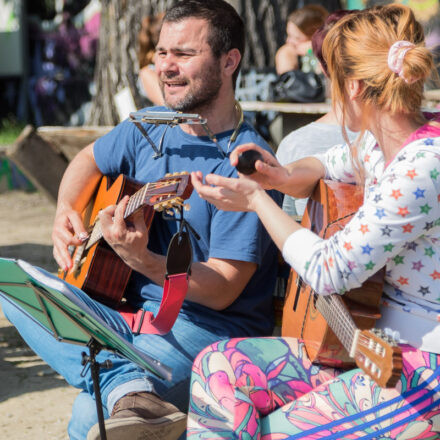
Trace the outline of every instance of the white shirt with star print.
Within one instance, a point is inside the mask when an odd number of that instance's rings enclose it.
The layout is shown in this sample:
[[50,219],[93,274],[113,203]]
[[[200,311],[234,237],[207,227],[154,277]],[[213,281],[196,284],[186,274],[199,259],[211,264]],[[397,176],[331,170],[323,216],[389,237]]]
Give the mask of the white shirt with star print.
[[[381,268],[385,266],[384,293],[382,297],[382,317],[377,323],[377,327],[385,329],[399,339],[425,351],[440,353],[440,139],[440,130],[419,130],[386,167],[382,152],[371,134],[367,134],[357,154],[364,165],[366,175],[364,191],[364,203],[345,228],[326,240],[306,229],[295,232],[287,240],[283,249],[284,258],[304,280],[319,294],[343,293],[359,286]],[[354,166],[351,159],[349,145],[339,145],[318,156],[326,168],[326,178],[347,183],[355,183]],[[438,137],[426,137],[433,134]]]

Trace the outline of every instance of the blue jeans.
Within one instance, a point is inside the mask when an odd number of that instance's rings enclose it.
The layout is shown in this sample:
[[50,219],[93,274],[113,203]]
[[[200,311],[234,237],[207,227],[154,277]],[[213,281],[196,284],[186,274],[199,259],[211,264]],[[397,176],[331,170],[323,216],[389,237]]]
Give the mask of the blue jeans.
[[[86,303],[122,337],[164,364],[172,368],[172,381],[166,381],[139,367],[132,362],[113,353],[103,350],[97,356],[97,362],[111,361],[113,365],[110,369],[100,369],[100,387],[105,418],[110,414],[116,401],[129,392],[140,391],[154,392],[164,399],[176,405],[183,410],[187,408],[189,393],[189,382],[193,360],[202,349],[216,341],[228,337],[228,332],[220,328],[202,328],[191,321],[191,317],[179,317],[170,332],[165,336],[151,335],[134,335],[124,320],[117,311],[93,300],[80,290],[74,289],[76,296]],[[74,440],[85,439],[90,428],[97,420],[92,379],[89,368],[85,375],[80,375],[84,368],[81,364],[82,352],[89,351],[83,346],[58,341],[45,329],[25,312],[0,294],[0,300],[4,314],[17,329],[30,348],[56,371],[65,378],[69,384],[82,390],[73,407],[72,419],[69,425],[69,437]],[[157,314],[159,303],[147,302],[143,308]]]

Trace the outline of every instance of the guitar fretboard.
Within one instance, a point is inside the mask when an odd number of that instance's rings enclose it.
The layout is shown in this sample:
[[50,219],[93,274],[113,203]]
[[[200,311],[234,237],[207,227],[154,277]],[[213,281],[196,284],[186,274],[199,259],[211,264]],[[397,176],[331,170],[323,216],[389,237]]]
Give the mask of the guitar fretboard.
[[346,350],[350,353],[351,351],[357,328],[355,323],[346,308],[341,298],[338,294],[326,295],[317,295],[315,292],[316,307],[323,316]]
[[[151,189],[156,188],[163,185],[155,183],[148,183],[131,196],[127,205],[126,209],[124,213],[124,219],[129,217],[132,214],[144,204],[147,196],[148,191],[151,191]],[[91,232],[85,248],[87,250],[100,240],[103,236],[102,233],[101,224],[98,217],[95,222]]]

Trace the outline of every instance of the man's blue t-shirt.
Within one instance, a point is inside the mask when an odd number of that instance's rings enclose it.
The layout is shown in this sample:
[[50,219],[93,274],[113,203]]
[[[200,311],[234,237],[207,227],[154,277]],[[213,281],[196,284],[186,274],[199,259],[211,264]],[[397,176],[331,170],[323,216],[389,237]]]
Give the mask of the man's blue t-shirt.
[[[191,233],[194,262],[206,261],[210,258],[238,260],[255,263],[259,266],[242,293],[232,304],[222,311],[216,311],[191,301],[184,301],[180,316],[188,317],[197,324],[208,327],[225,328],[228,336],[270,335],[273,327],[272,300],[277,268],[277,250],[255,213],[229,212],[223,211],[202,199],[194,190],[187,202],[191,208],[185,212],[185,218],[201,238],[197,240]],[[167,173],[201,171],[204,175],[213,173],[228,177],[237,176],[235,168],[230,165],[227,147],[232,131],[215,135],[224,155],[208,136],[193,136],[186,133],[178,126],[170,127],[163,125],[141,124],[158,148],[162,144],[163,157],[155,158],[153,148],[134,123],[127,120],[116,126],[112,131],[95,142],[94,155],[97,165],[103,174],[114,177],[123,174],[142,183],[158,181]],[[127,300],[133,305],[140,307],[147,301],[161,301],[163,288],[137,272],[133,272],[126,294]],[[172,236],[177,230],[177,222],[166,220],[160,214],[156,214],[150,230],[149,250],[165,256]],[[253,142],[271,151],[265,141],[245,122],[230,150],[241,144]],[[281,194],[273,191],[271,196],[281,205]]]

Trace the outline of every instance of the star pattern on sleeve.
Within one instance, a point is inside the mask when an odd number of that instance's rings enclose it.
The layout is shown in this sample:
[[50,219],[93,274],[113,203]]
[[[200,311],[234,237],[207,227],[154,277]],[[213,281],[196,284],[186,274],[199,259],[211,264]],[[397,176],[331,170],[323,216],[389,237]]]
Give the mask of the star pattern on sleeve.
[[[359,286],[380,268],[385,266],[385,287],[390,285],[390,299],[398,299],[403,308],[410,310],[415,306],[423,308],[427,301],[437,305],[440,300],[440,254],[437,250],[440,236],[440,138],[416,140],[405,146],[385,169],[377,156],[381,152],[377,145],[371,143],[360,149],[368,175],[365,182],[364,205],[343,229],[325,241],[325,245],[318,240],[307,255],[308,264],[304,278],[318,293],[345,292]],[[347,160],[345,147],[340,146],[329,153],[325,166],[333,180],[346,181],[346,176],[353,172],[351,160]],[[411,297],[411,302],[406,302],[407,296]],[[437,306],[436,320],[440,311]]]

